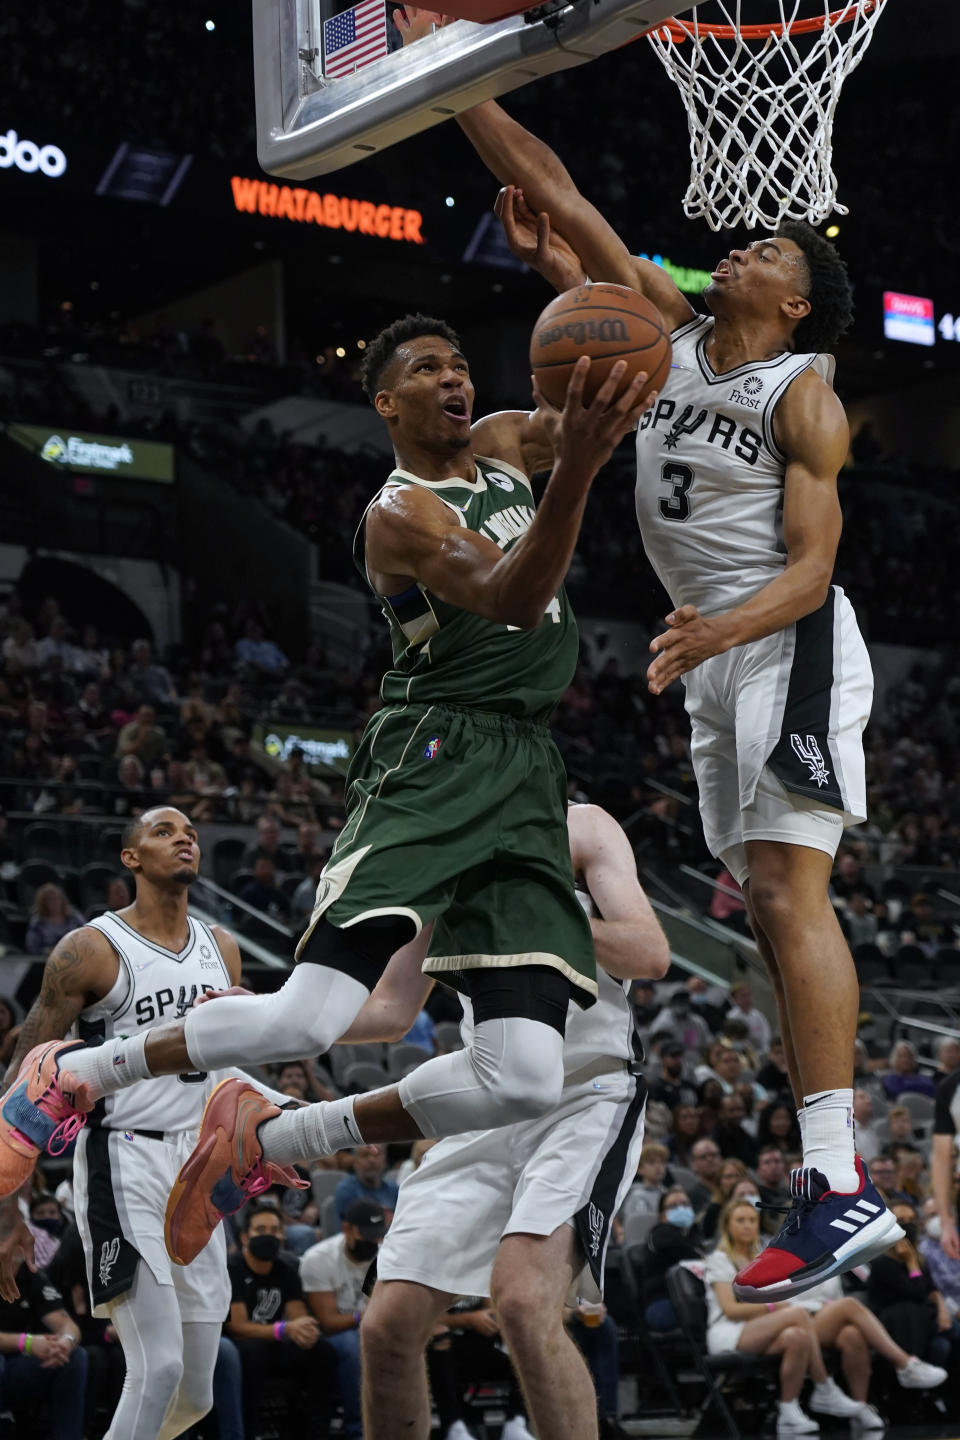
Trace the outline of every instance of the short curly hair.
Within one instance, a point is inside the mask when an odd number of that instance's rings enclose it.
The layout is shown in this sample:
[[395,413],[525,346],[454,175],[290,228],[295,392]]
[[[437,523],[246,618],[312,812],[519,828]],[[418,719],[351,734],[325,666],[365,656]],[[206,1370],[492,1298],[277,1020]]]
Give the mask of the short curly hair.
[[837,340],[851,325],[853,316],[852,289],[846,266],[833,245],[805,222],[796,220],[782,222],[775,234],[794,242],[804,254],[809,278],[810,313],[798,323],[793,337],[796,350],[802,354],[832,349]]
[[383,374],[400,345],[408,341],[422,336],[437,335],[445,339],[459,351],[461,347],[459,337],[447,322],[419,313],[405,315],[380,331],[367,346],[361,368],[361,376],[363,388],[369,399],[373,401],[379,389]]

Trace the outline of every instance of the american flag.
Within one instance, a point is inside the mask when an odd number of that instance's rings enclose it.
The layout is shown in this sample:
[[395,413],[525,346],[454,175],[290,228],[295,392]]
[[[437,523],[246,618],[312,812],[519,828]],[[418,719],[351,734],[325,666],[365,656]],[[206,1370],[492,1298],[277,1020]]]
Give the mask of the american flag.
[[347,74],[374,61],[387,53],[386,0],[361,0],[361,3],[324,22],[324,75],[329,78]]

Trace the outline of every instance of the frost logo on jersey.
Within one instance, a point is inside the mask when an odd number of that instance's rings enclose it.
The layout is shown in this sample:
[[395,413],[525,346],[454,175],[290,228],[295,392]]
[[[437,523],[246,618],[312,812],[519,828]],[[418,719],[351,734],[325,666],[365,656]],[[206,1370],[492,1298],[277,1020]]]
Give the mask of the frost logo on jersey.
[[831,772],[826,768],[824,759],[815,737],[808,734],[805,741],[800,735],[793,733],[790,737],[791,747],[800,760],[810,768],[810,780],[822,788],[828,784]]
[[105,1287],[109,1285],[111,1273],[119,1257],[120,1249],[120,1238],[116,1237],[102,1243],[99,1262],[99,1277],[101,1285]]
[[731,402],[743,407],[758,410],[761,404],[759,395],[763,388],[763,381],[759,376],[753,375],[746,378],[741,389],[734,388],[729,397]]
[[592,1202],[588,1205],[587,1218],[590,1235],[590,1251],[591,1257],[596,1258],[599,1254],[602,1243],[605,1224],[605,1214]]
[[280,1289],[276,1287],[270,1287],[259,1292],[258,1299],[251,1316],[252,1323],[270,1323],[278,1311],[282,1302],[282,1297]]
[[748,395],[756,395],[763,389],[763,380],[758,375],[751,375],[744,381],[743,388],[744,392]]
[[514,489],[514,482],[512,478],[500,472],[487,472],[487,479],[489,480],[499,488],[509,493]]

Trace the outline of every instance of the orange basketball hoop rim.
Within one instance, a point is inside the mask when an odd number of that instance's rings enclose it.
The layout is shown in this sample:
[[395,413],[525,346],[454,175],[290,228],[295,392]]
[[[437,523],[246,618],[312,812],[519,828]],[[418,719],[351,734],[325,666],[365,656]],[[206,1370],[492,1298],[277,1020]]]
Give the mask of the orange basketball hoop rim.
[[668,33],[676,43],[698,36],[712,36],[719,38],[765,39],[775,35],[802,35],[824,30],[828,26],[838,26],[870,13],[881,4],[883,0],[855,0],[851,4],[830,13],[792,21],[787,24],[779,21],[736,26],[725,24],[695,21],[690,22],[674,19],[666,22],[653,33]]

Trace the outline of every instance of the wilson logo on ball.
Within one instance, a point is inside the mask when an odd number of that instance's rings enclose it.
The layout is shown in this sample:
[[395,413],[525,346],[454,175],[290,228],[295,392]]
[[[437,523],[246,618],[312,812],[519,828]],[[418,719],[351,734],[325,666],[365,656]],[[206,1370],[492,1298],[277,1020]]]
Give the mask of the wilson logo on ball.
[[609,317],[601,319],[568,321],[563,324],[546,327],[538,332],[537,340],[539,345],[548,346],[565,339],[579,346],[589,341],[596,341],[601,343],[626,342],[628,337],[627,325],[620,319]]

